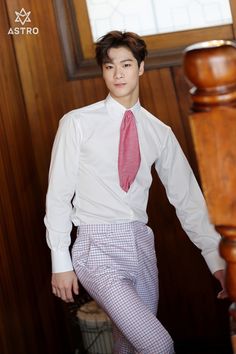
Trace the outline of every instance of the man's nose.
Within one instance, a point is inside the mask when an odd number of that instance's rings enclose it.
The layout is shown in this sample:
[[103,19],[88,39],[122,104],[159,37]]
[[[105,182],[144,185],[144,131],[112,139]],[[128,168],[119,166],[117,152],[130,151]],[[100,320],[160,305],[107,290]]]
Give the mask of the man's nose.
[[114,75],[115,78],[123,78],[124,76],[124,74],[122,68],[116,68]]

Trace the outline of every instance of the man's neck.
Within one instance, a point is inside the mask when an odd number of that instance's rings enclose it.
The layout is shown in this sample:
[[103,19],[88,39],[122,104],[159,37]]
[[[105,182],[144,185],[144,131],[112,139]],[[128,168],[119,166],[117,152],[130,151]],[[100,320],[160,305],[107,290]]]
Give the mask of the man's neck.
[[111,93],[111,97],[120,104],[127,109],[131,108],[132,107],[137,103],[139,98],[138,96],[132,97],[114,97]]

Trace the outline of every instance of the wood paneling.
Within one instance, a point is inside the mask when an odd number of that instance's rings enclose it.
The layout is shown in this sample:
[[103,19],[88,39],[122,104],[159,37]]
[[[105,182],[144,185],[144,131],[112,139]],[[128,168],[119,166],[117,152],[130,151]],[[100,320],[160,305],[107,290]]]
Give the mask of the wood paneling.
[[34,138],[31,133],[17,66],[12,38],[8,36],[6,30],[9,26],[7,19],[7,12],[5,6],[0,1],[0,21],[1,25],[0,42],[1,63],[0,76],[0,181],[1,188],[0,207],[0,263],[1,267],[0,278],[1,287],[0,294],[0,353],[17,353],[21,354],[34,353],[65,353],[68,347],[65,325],[62,319],[62,309],[55,303],[50,295],[50,261],[45,245],[44,228],[42,224],[43,213],[42,192],[40,187],[33,151]]
[[[0,320],[0,352],[6,354],[70,353],[73,345],[69,330],[68,309],[52,296],[50,286],[50,267],[49,252],[46,245],[43,221],[44,205],[51,148],[59,119],[69,110],[89,104],[102,99],[106,96],[107,91],[102,78],[68,81],[66,74],[53,5],[53,1],[13,0],[0,1],[0,85],[0,140],[0,183],[1,187],[0,210],[0,263],[1,267]],[[169,204],[160,181],[155,175],[151,190],[148,210],[151,224],[156,235],[158,260],[160,275],[160,300],[159,315],[179,345],[186,346],[185,354],[191,354],[191,342],[202,347],[194,353],[204,353],[204,349],[208,346],[214,349],[205,353],[224,353],[222,346],[228,347],[227,303],[216,301],[217,285],[208,270],[199,252],[191,243],[181,229],[173,209]],[[187,120],[188,108],[188,86],[184,81],[181,67],[156,69],[146,72],[141,80],[141,102],[150,111],[172,127],[196,172],[191,137]],[[23,7],[31,13],[31,25],[39,28],[39,35],[6,35],[10,25],[15,26],[15,11]]]

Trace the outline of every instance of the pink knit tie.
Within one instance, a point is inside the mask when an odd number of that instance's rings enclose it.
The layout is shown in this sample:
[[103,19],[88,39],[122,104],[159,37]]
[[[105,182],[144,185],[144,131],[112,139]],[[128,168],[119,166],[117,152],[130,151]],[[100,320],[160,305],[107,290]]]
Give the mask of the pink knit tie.
[[125,112],[121,125],[120,132],[119,153],[118,162],[118,166],[120,185],[122,189],[127,193],[135,178],[139,168],[141,159],[140,157],[140,153],[137,129],[134,116],[131,110]]

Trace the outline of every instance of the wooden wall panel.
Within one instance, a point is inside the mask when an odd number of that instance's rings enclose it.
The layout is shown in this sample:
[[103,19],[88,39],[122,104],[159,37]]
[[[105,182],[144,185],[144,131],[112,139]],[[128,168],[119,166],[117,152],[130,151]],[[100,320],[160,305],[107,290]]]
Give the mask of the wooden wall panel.
[[45,246],[44,228],[42,223],[43,211],[42,194],[36,170],[36,165],[33,153],[33,141],[25,107],[24,99],[15,56],[12,38],[8,36],[6,30],[9,26],[7,19],[7,12],[3,2],[0,2],[0,51],[1,55],[0,80],[0,182],[1,189],[0,204],[0,264],[1,268],[0,277],[0,352],[4,354],[17,353],[21,354],[34,353],[65,353],[69,346],[66,331],[65,324],[62,318],[63,310],[50,298],[50,264],[49,255]]
[[181,145],[185,153],[188,154],[186,143],[186,139],[184,133],[175,90],[171,74],[171,70],[168,68],[163,68],[163,69],[148,71],[146,72],[141,80],[140,91],[140,99],[145,107],[160,119],[167,125],[171,126],[178,139],[181,143]]
[[[32,25],[39,27],[39,35],[31,36],[14,36],[13,39],[16,52],[16,56],[19,68],[31,133],[34,141],[34,152],[37,163],[37,171],[44,193],[45,191],[45,183],[47,179],[47,173],[52,142],[58,125],[58,121],[62,116],[67,111],[90,103],[98,99],[102,99],[104,96],[105,87],[101,79],[77,81],[67,81],[57,29],[56,25],[55,14],[52,1],[46,2],[41,2],[41,5],[35,6],[35,2],[31,0],[23,0],[20,6],[31,10],[31,17]],[[19,7],[19,2],[15,0],[6,1],[11,25],[14,26],[15,15],[14,11]]]
[[[107,91],[102,78],[68,81],[66,75],[52,1],[14,0],[5,0],[0,3],[0,26],[1,30],[0,45],[1,60],[0,75],[0,132],[1,136],[0,157],[0,183],[2,190],[0,202],[0,249],[1,281],[2,287],[0,297],[0,352],[6,354],[69,353],[73,345],[68,328],[68,309],[52,296],[50,288],[50,270],[49,253],[45,241],[43,219],[48,170],[52,144],[59,120],[69,110],[89,104],[102,99],[106,96]],[[155,175],[151,190],[148,208],[150,224],[155,232],[160,276],[160,301],[159,316],[166,325],[184,353],[191,354],[192,343],[201,347],[196,353],[206,353],[223,354],[229,343],[227,310],[228,304],[216,300],[217,285],[210,274],[199,252],[190,242],[181,229],[173,209],[169,204],[160,181]],[[172,127],[193,168],[197,172],[189,127],[186,116],[189,106],[187,91],[188,87],[184,80],[181,67],[148,70],[141,79],[141,103],[150,111]],[[7,35],[8,28],[15,25],[15,11],[23,7],[31,13],[31,25],[39,27],[39,35],[31,36],[21,35],[12,37]],[[213,348],[211,352],[206,350],[207,346]]]

